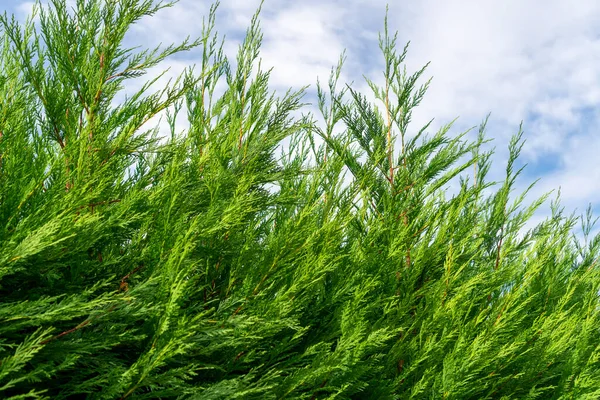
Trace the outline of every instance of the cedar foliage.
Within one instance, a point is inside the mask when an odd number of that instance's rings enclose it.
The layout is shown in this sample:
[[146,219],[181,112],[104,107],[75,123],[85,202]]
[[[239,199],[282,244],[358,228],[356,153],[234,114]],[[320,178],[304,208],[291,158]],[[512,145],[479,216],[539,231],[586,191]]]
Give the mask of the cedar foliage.
[[[409,132],[411,112],[420,103],[428,85],[416,86],[425,69],[410,75],[403,66],[406,49],[398,53],[396,39],[386,28],[379,41],[385,62],[384,87],[368,82],[378,103],[350,87],[338,85],[343,57],[326,85],[318,84],[318,105],[324,125],[303,110],[303,89],[278,96],[269,90],[269,74],[258,63],[261,38],[257,13],[233,64],[226,58],[215,24],[214,5],[198,40],[142,52],[123,47],[123,38],[134,23],[171,5],[147,0],[77,0],[73,9],[62,0],[52,0],[46,9],[39,5],[24,25],[5,14],[0,21],[0,395],[9,399],[127,398],[288,399],[484,399],[596,399],[600,397],[599,238],[587,239],[592,226],[591,212],[582,218],[585,246],[571,234],[577,221],[553,201],[551,217],[524,233],[523,226],[547,196],[525,208],[522,195],[510,195],[520,170],[514,168],[523,142],[521,131],[512,138],[505,180],[497,184],[486,179],[492,153],[483,151],[485,122],[475,140],[449,135],[451,124],[430,136],[422,126],[415,135]],[[194,48],[202,54],[201,64],[155,93],[148,83],[122,101],[124,87],[169,56]],[[162,139],[148,120],[167,110],[171,136]],[[176,132],[176,117],[190,122],[189,131]],[[461,181],[456,194],[448,196],[446,187],[450,181]]]

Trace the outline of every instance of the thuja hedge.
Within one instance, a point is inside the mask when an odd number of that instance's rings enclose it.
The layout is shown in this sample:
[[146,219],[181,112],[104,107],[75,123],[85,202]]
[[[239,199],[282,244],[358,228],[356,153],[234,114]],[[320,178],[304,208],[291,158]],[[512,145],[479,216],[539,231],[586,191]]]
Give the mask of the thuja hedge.
[[[552,215],[531,230],[524,225],[547,196],[527,206],[512,189],[520,170],[513,168],[523,142],[521,131],[512,138],[505,180],[495,183],[486,179],[491,162],[482,125],[476,139],[449,134],[450,125],[431,135],[426,127],[409,128],[411,110],[419,104],[428,86],[416,86],[425,69],[407,75],[395,38],[386,27],[379,42],[385,63],[383,87],[368,81],[377,102],[339,82],[343,56],[327,84],[318,86],[319,121],[306,110],[302,89],[275,96],[269,87],[269,72],[259,68],[261,36],[256,15],[234,62],[227,59],[215,28],[215,6],[205,20],[200,39],[144,52],[124,47],[123,38],[133,24],[169,5],[145,0],[77,0],[73,9],[62,0],[52,0],[46,9],[39,6],[24,24],[5,14],[0,20],[0,398],[95,399],[143,398],[254,399],[600,399],[599,238],[588,238],[592,225],[591,212],[582,221],[585,241],[573,237],[576,218],[565,215],[557,200],[552,203]],[[193,48],[202,56],[200,64],[155,93],[148,83],[128,98],[122,95],[125,87],[169,56]],[[166,112],[170,133],[162,136],[150,118]],[[177,132],[177,119],[189,122],[189,130]],[[453,181],[460,185],[451,196],[447,189]]]

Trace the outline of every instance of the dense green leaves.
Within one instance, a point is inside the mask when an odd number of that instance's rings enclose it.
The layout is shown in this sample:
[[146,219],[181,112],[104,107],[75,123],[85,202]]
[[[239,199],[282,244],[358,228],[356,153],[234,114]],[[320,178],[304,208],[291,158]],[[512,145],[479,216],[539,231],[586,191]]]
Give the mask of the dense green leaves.
[[[279,95],[269,90],[269,73],[260,68],[261,34],[256,13],[233,64],[224,54],[222,40],[214,33],[216,6],[212,7],[199,40],[137,53],[122,46],[127,30],[142,18],[148,18],[171,4],[138,0],[77,0],[71,9],[64,0],[53,0],[21,25],[7,15],[0,18],[0,324],[0,398],[137,398],[259,399],[272,398],[406,399],[595,398],[600,397],[600,269],[597,265],[600,237],[588,238],[593,224],[591,210],[582,220],[583,244],[572,234],[577,219],[564,216],[557,200],[552,203],[552,216],[528,232],[524,226],[546,197],[524,206],[525,193],[515,195],[516,163],[523,142],[521,131],[511,140],[505,180],[498,185],[486,179],[492,154],[484,151],[486,119],[474,141],[467,140],[467,132],[451,136],[451,123],[429,135],[429,124],[413,131],[410,112],[419,105],[430,82],[418,87],[424,68],[409,76],[403,63],[408,48],[396,53],[396,37],[384,30],[380,40],[385,66],[383,87],[368,80],[374,98],[339,83],[344,58],[333,68],[326,88],[318,83],[316,101],[323,123],[304,111],[304,89]],[[201,63],[155,93],[149,92],[156,77],[125,99],[122,89],[171,55],[194,48],[202,54]],[[163,135],[148,120],[164,112],[171,135]],[[189,121],[187,132],[176,132],[176,119]]]

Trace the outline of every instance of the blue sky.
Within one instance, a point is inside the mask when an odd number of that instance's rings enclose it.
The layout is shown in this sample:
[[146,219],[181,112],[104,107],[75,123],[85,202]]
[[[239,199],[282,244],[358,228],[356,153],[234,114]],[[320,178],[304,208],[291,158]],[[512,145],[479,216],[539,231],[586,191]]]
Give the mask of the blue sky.
[[[519,182],[523,189],[534,179],[541,178],[530,199],[561,186],[562,203],[569,212],[577,208],[582,213],[590,202],[600,216],[600,2],[596,0],[542,0],[516,1],[446,0],[389,1],[389,30],[399,30],[399,45],[411,40],[407,61],[408,70],[413,71],[432,61],[425,75],[434,77],[430,89],[413,118],[415,131],[432,117],[436,128],[459,116],[453,132],[457,133],[478,124],[491,112],[488,134],[497,150],[492,178],[501,179],[509,140],[523,120],[526,141],[521,161],[529,164]],[[354,82],[354,87],[367,91],[362,74],[381,82],[382,59],[378,47],[377,34],[383,28],[386,0],[265,0],[260,20],[264,35],[262,51],[263,66],[274,66],[271,84],[279,90],[311,84],[310,93],[314,93],[316,78],[326,81],[341,52],[347,50],[347,59],[343,76],[344,82]],[[139,23],[128,37],[130,44],[146,46],[180,41],[188,35],[199,36],[203,16],[207,15],[210,2],[195,0],[180,0],[175,6]],[[254,0],[222,0],[217,16],[217,29],[227,36],[226,52],[233,56],[260,1]],[[23,18],[31,8],[31,2],[20,0],[0,0],[0,8]],[[171,77],[198,60],[199,53],[192,52],[165,63],[163,67],[171,67]],[[536,221],[547,215],[547,208],[536,215]]]

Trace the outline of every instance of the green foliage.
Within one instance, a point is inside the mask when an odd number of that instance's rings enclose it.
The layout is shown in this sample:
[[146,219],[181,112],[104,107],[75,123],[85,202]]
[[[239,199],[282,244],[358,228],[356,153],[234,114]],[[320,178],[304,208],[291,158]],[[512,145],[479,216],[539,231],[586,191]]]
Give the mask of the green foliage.
[[[279,96],[269,91],[269,72],[260,69],[259,52],[262,39],[256,14],[233,66],[224,54],[223,43],[214,32],[216,6],[212,8],[200,39],[140,53],[123,47],[123,38],[132,24],[171,5],[144,0],[77,0],[73,10],[62,0],[52,0],[45,10],[39,5],[24,25],[5,15],[0,18],[0,375],[0,396],[7,399],[130,398],[266,399],[270,398],[443,399],[595,399],[600,397],[600,269],[597,265],[600,237],[588,238],[593,223],[590,210],[583,221],[584,245],[571,234],[577,219],[564,216],[557,200],[552,205],[552,216],[528,232],[523,227],[546,197],[524,208],[524,193],[511,203],[516,161],[523,143],[521,130],[511,141],[505,180],[498,186],[486,180],[491,152],[483,152],[485,121],[475,141],[468,141],[465,133],[450,137],[451,123],[432,136],[426,134],[429,124],[410,135],[411,112],[423,98],[429,82],[418,88],[424,68],[411,75],[402,67],[407,48],[396,54],[396,37],[388,35],[387,22],[379,43],[385,60],[384,87],[368,81],[377,103],[350,87],[338,88],[343,56],[326,86],[317,86],[317,105],[325,122],[320,126],[303,108],[303,89]],[[169,56],[194,48],[202,52],[201,64],[154,94],[149,91],[153,80],[121,102],[123,88]],[[148,120],[166,111],[171,136],[161,139]],[[175,133],[176,118],[188,118],[189,131]],[[460,183],[454,195],[446,193],[450,182]],[[217,92],[218,82],[226,83],[224,93]]]

